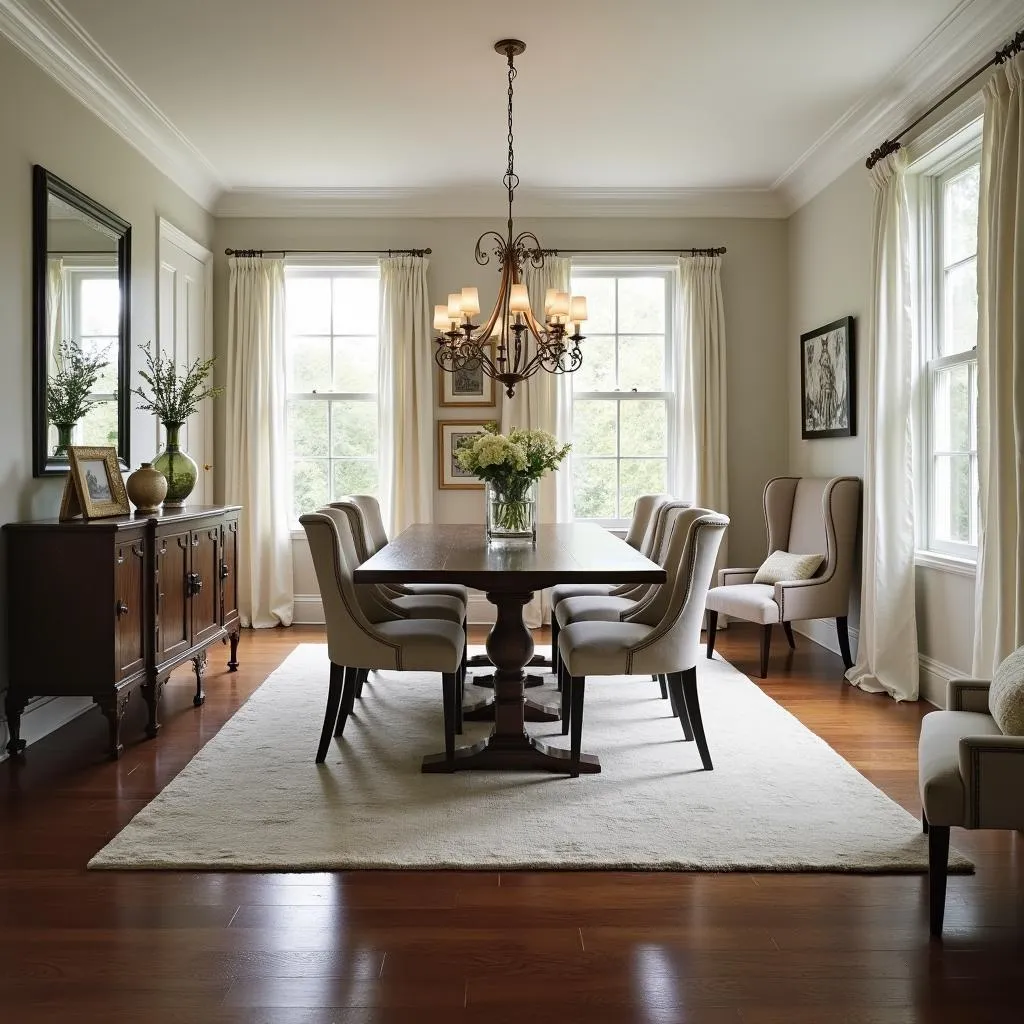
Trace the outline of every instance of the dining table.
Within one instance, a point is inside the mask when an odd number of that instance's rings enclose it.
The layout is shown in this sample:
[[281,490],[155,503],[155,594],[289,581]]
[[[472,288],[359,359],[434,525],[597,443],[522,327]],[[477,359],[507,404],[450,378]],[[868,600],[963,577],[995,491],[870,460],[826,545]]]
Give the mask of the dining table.
[[[354,570],[356,584],[459,584],[482,591],[495,609],[495,620],[486,641],[487,656],[494,667],[493,694],[478,712],[467,712],[466,718],[494,718],[490,736],[474,745],[458,747],[453,760],[440,753],[423,757],[422,772],[445,773],[464,770],[571,771],[569,750],[550,745],[526,732],[526,720],[558,721],[558,712],[526,699],[526,668],[534,653],[534,638],[524,619],[524,609],[537,591],[560,584],[657,584],[666,581],[666,571],[606,529],[595,523],[538,524],[535,540],[489,541],[481,524],[417,524],[410,526]],[[599,757],[583,753],[577,770],[582,774],[600,773]]]

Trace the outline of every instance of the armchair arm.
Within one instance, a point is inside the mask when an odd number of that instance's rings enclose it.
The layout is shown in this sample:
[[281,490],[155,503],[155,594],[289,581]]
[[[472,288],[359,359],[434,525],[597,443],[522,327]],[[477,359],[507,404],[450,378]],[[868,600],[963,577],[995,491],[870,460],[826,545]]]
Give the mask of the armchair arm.
[[744,584],[752,583],[759,568],[755,567],[753,568],[724,568],[719,571],[719,585],[724,586]]
[[784,581],[774,584],[774,598],[780,609],[780,621],[787,621],[828,617],[836,613],[828,609],[822,609],[819,603],[820,596],[828,596],[824,589],[828,587],[831,579],[823,577],[814,577],[804,580]]
[[964,678],[949,680],[947,685],[946,700],[946,710],[988,713],[988,694],[990,686],[990,680]]
[[990,736],[961,737],[959,744],[959,765],[965,792],[965,826],[969,828],[994,828],[1017,829],[1024,827],[1024,807],[1019,796],[1024,789],[1024,736]]

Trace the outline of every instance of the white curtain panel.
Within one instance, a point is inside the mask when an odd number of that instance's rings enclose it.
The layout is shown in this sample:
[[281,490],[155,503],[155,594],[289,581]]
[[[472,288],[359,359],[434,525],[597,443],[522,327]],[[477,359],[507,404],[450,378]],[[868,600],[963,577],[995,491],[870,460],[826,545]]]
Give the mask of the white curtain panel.
[[64,260],[59,257],[47,258],[46,323],[46,334],[49,353],[58,366],[62,365],[60,346],[65,337],[64,330],[64,309],[65,295]]
[[431,312],[427,282],[427,258],[404,256],[381,259],[379,380],[380,466],[381,477],[380,492],[382,511],[392,536],[414,523],[432,523],[434,486],[433,383],[435,375]]
[[996,71],[986,87],[979,218],[978,275],[979,308],[978,369],[979,388],[978,427],[980,502],[980,531],[973,674],[989,679],[998,663],[1024,643],[1024,55],[1017,55]]
[[[542,369],[530,379],[517,385],[515,396],[510,399],[502,392],[501,428],[504,433],[515,427],[526,429],[542,429],[554,435],[563,444],[571,441],[572,393],[572,374],[552,374]],[[570,522],[572,518],[571,463],[569,458],[556,473],[549,474],[540,481],[538,492],[538,521],[542,523]],[[571,260],[565,257],[547,256],[541,269],[527,263],[523,274],[532,310],[542,318],[546,293],[549,288],[569,292],[571,279]],[[550,610],[547,591],[543,591],[524,609],[525,620],[533,629],[547,622]],[[586,341],[581,345],[586,359]]]
[[875,165],[871,173],[875,191],[873,234],[871,305],[865,340],[863,389],[867,396],[861,612],[857,662],[845,675],[852,684],[871,692],[885,692],[897,700],[918,699],[918,651],[915,606],[914,550],[915,542],[911,397],[913,340],[910,219],[905,178],[906,156],[901,150]]
[[[728,487],[726,349],[725,315],[721,278],[722,259],[718,256],[688,256],[679,258],[676,281],[676,335],[680,340],[674,367],[677,417],[679,496],[699,506],[728,513]],[[717,562],[721,566],[726,564],[726,542],[724,538]]]
[[292,624],[294,602],[286,413],[285,284],[282,259],[232,258],[229,277],[225,502],[241,505],[238,580],[239,611],[242,625],[260,628]]

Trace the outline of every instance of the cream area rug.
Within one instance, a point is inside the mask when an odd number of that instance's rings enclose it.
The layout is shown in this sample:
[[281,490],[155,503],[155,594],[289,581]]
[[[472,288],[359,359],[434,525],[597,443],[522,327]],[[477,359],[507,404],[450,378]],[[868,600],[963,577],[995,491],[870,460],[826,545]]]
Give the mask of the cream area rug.
[[[324,645],[300,645],[162,793],[90,861],[90,868],[310,870],[372,868],[733,870],[875,872],[919,872],[927,869],[927,844],[919,823],[727,662],[702,660],[698,665],[701,707],[715,769],[704,773],[697,753],[650,678],[595,678],[587,682],[582,748],[600,756],[603,773],[574,779],[554,775],[478,772],[423,776],[421,756],[443,749],[441,682],[438,674],[385,672],[372,674],[341,739],[334,741],[325,765],[313,763],[327,694],[328,662]],[[530,731],[560,745],[569,743],[557,724],[529,724]],[[485,736],[490,725],[467,722],[462,744]],[[963,871],[970,863],[953,853],[950,866]],[[544,686],[543,699],[557,703],[555,689]],[[467,685],[467,697],[488,692]]]

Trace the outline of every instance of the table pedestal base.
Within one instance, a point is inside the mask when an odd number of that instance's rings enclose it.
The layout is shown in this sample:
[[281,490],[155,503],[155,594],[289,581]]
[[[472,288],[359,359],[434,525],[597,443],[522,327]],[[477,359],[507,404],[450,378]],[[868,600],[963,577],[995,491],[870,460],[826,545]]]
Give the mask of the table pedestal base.
[[[559,710],[526,698],[524,705],[524,721],[531,722],[549,723],[560,721],[561,716]],[[495,718],[495,702],[493,698],[489,698],[469,706],[464,706],[463,713],[463,719],[467,721],[486,721],[493,722]]]
[[[498,737],[493,734],[490,738],[473,745],[456,749],[454,760],[448,761],[443,753],[425,756],[422,763],[422,773],[450,773],[465,770],[542,771],[564,774],[572,772],[570,752],[566,749],[551,746],[524,733],[520,743],[511,743],[506,736]],[[590,754],[581,754],[578,770],[582,774],[596,774],[602,771],[598,757]]]

